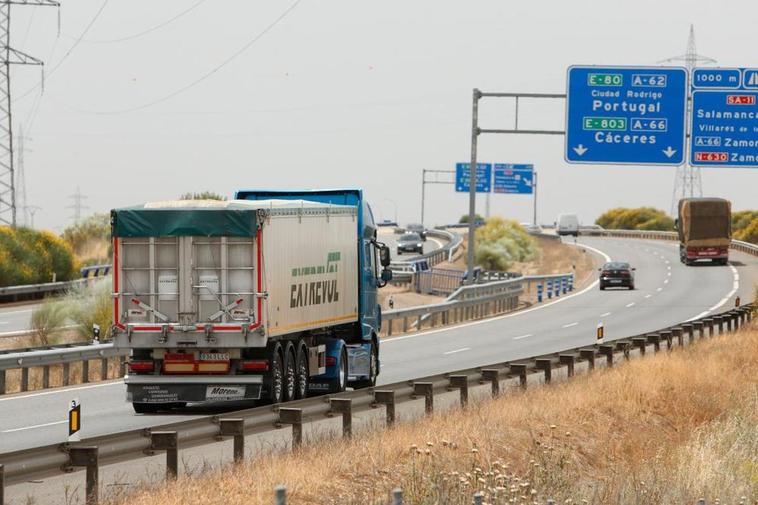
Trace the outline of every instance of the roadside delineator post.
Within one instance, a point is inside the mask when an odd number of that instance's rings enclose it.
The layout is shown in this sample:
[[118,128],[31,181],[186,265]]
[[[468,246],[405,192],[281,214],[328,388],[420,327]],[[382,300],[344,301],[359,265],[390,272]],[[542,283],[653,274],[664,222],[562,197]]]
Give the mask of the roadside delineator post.
[[166,451],[166,480],[176,480],[178,473],[178,437],[176,431],[152,431],[150,434],[151,443],[150,452],[157,451]]
[[385,405],[386,409],[386,423],[387,427],[392,427],[395,422],[395,390],[374,390],[374,399],[375,403]]
[[296,408],[288,408],[280,407],[278,412],[279,416],[279,424],[290,424],[292,427],[292,451],[296,450],[302,443],[302,409]]
[[281,485],[276,487],[274,491],[275,493],[275,505],[286,505],[287,501],[287,495],[286,491],[287,491],[286,487]]
[[223,418],[219,420],[219,425],[220,431],[219,438],[233,436],[233,459],[236,464],[244,459],[244,420],[240,418]]
[[403,505],[403,493],[402,489],[398,488],[397,488],[392,491],[392,504],[395,505]]
[[468,403],[468,377],[465,375],[450,375],[449,378],[449,388],[454,389],[459,389],[460,393],[460,401],[461,407],[465,408]]
[[735,305],[733,305],[737,308],[740,307],[741,303],[741,299],[740,296],[737,296],[735,299]]
[[97,505],[99,500],[98,487],[98,447],[94,446],[85,446],[81,447],[67,447],[69,458],[68,467],[86,467],[85,488],[85,505]]
[[420,396],[424,397],[425,401],[425,413],[428,415],[433,413],[434,407],[434,400],[433,383],[429,382],[414,382],[414,396]]
[[482,377],[480,381],[482,383],[491,382],[491,393],[492,397],[496,397],[500,394],[499,381],[499,369],[482,369],[481,372]]
[[329,401],[331,409],[331,413],[336,414],[342,414],[342,425],[343,437],[348,438],[352,437],[352,399],[348,398],[330,398]]
[[604,342],[604,326],[603,322],[599,322],[597,325],[596,334],[596,343],[599,344],[603,344]]

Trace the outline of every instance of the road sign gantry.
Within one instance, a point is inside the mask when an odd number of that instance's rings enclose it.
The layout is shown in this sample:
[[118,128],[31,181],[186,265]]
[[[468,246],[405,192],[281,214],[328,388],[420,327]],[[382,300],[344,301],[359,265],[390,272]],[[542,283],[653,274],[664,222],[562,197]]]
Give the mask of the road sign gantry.
[[681,165],[685,159],[685,122],[687,91],[687,69],[676,67],[618,67],[572,66],[568,71],[566,113],[566,137],[564,155],[568,163],[659,165]]

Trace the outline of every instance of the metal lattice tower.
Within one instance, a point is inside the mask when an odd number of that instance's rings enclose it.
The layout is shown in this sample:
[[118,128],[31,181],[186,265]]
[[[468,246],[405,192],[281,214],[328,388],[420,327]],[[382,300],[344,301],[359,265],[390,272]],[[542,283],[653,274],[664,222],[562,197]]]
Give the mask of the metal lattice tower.
[[66,208],[74,210],[74,215],[70,217],[77,223],[81,220],[82,210],[90,208],[82,203],[88,197],[81,193],[80,187],[78,185],[74,194],[68,197],[74,201],[73,204],[66,207]]
[[[700,167],[692,167],[689,162],[689,157],[686,157],[685,163],[681,166],[677,167],[672,198],[671,211],[673,215],[676,211],[679,198],[699,196],[703,196],[701,173]],[[694,26],[690,25],[689,35],[685,54],[666,59],[664,62],[683,62],[690,76],[698,63],[716,63],[715,59],[697,54],[695,38]],[[687,119],[685,123],[687,128],[689,128],[692,110],[691,89],[688,88],[687,93],[688,98],[687,105]],[[687,132],[687,143],[691,143],[691,132]]]
[[26,184],[26,178],[24,166],[24,155],[25,151],[24,146],[25,141],[22,127],[19,127],[18,141],[16,179],[17,202],[17,209],[21,209],[22,216],[19,223],[23,226],[29,226]]
[[51,0],[0,0],[0,130],[0,224],[8,224],[16,227],[17,217],[17,210],[13,150],[13,136],[12,129],[10,65],[43,65],[42,61],[10,47],[10,29],[11,5],[52,6],[59,7],[59,2]]

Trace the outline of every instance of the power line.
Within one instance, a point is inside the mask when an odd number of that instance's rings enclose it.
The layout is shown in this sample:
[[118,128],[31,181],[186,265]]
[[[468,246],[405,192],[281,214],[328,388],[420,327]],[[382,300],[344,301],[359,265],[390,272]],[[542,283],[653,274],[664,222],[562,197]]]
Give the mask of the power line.
[[198,78],[168,94],[144,104],[124,109],[105,111],[79,110],[79,112],[97,115],[113,115],[129,113],[145,109],[169,100],[185,92],[206,80],[241,55],[283,21],[303,0],[297,0],[271,23],[254,37],[246,43],[238,50],[215,67]]
[[[110,44],[123,42],[135,39],[162,28],[172,23],[194,10],[208,0],[199,0],[194,4],[169,19],[154,26],[133,34],[131,35],[110,39],[82,39],[81,41],[88,44]],[[74,37],[63,34],[68,38],[74,38]]]

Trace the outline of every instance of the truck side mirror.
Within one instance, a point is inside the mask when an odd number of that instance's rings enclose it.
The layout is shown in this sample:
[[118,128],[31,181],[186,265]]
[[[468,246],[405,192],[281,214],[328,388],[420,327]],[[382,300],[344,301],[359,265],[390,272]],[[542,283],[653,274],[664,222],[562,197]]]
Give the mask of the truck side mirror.
[[382,270],[381,275],[381,280],[386,283],[392,280],[393,274],[392,270],[386,268]]
[[[385,268],[389,266],[391,262],[391,258],[390,249],[386,245],[382,245],[379,250],[380,260],[381,265]],[[383,270],[382,276],[384,276],[384,272]]]

